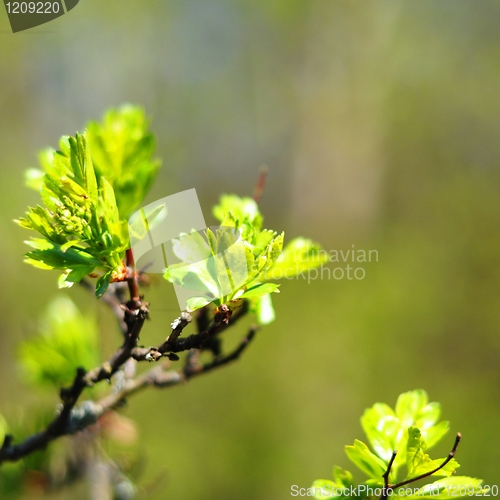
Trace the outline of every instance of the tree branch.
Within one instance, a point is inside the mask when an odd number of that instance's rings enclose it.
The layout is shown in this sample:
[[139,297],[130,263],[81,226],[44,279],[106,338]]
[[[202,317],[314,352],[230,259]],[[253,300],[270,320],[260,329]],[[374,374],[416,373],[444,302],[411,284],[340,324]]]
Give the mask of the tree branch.
[[267,175],[269,170],[267,166],[268,165],[261,165],[259,168],[259,175],[257,183],[254,190],[253,198],[257,204],[258,203],[259,203],[261,197],[264,191]]
[[140,305],[140,300],[138,284],[138,277],[136,272],[135,263],[133,252],[131,248],[126,250],[126,262],[128,270],[128,274],[127,281],[129,287],[130,299],[130,309],[137,309]]
[[385,472],[382,477],[383,477],[384,481],[384,487],[382,495],[380,498],[382,500],[386,500],[389,495],[390,490],[389,479],[390,474],[392,467],[397,455],[397,450],[393,451],[393,452],[387,468]]
[[[186,324],[191,321],[191,317],[186,313],[172,323],[172,332],[165,342],[156,347],[137,347],[132,350],[131,357],[138,361],[156,361],[162,357],[165,353],[177,353],[192,349],[208,348],[210,340],[229,326],[234,324],[248,312],[248,303],[245,301],[233,315],[227,306],[223,305],[216,309],[213,322],[209,327],[202,331],[184,338],[178,338]],[[185,319],[189,316],[189,320]]]
[[52,441],[61,436],[75,433],[96,423],[101,416],[120,405],[125,399],[148,387],[156,387],[161,388],[170,387],[186,381],[195,376],[210,372],[216,368],[224,366],[238,359],[247,348],[257,332],[257,327],[251,327],[248,333],[242,340],[237,348],[227,355],[215,359],[209,363],[196,367],[165,371],[169,363],[155,367],[134,379],[127,380],[118,392],[107,396],[96,403],[92,401],[85,401],[77,407],[73,407],[86,384],[85,372],[80,369],[71,388],[63,390],[63,406],[55,420],[43,431],[28,438],[20,444],[14,445],[12,436],[7,436],[0,450],[0,463],[7,461],[15,461],[37,450],[45,447]]

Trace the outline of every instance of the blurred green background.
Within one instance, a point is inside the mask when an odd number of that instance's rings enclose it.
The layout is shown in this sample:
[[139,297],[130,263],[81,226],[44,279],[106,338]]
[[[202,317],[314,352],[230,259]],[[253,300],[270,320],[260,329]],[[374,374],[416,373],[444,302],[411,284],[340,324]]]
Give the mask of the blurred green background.
[[[444,418],[452,421],[452,431],[437,453],[447,454],[457,430],[464,435],[457,456],[461,474],[484,478],[487,485],[500,482],[500,367],[500,195],[500,4],[496,1],[366,0],[362,2],[331,0],[145,0],[135,2],[84,0],[70,13],[41,27],[12,36],[5,12],[0,13],[0,249],[2,257],[0,312],[0,409],[7,418],[16,416],[16,406],[53,405],[57,397],[32,394],[20,380],[14,352],[20,339],[30,336],[48,300],[57,294],[56,274],[30,268],[21,262],[28,233],[11,222],[39,199],[23,186],[23,169],[35,165],[38,150],[48,145],[55,146],[60,135],[79,131],[87,120],[100,118],[105,108],[127,102],[142,104],[152,117],[164,166],[148,201],[192,187],[196,187],[206,218],[221,192],[252,194],[260,164],[268,164],[270,172],[261,205],[267,227],[285,232],[288,239],[302,234],[318,241],[328,250],[377,249],[379,262],[366,263],[364,280],[286,280],[275,300],[278,321],[263,330],[240,362],[175,389],[146,392],[131,399],[125,414],[138,422],[144,464],[140,484],[157,483],[148,499],[288,499],[293,484],[308,488],[316,477],[330,478],[333,463],[350,468],[342,447],[363,436],[358,420],[365,408],[380,400],[393,405],[399,392],[421,387],[444,406]],[[153,314],[141,339],[147,345],[161,342],[177,312],[174,293],[166,282],[147,291]],[[83,309],[98,311],[107,354],[119,341],[113,317],[81,289],[70,293]],[[86,498],[83,485],[56,498]],[[240,325],[228,334],[235,342],[246,329]]]

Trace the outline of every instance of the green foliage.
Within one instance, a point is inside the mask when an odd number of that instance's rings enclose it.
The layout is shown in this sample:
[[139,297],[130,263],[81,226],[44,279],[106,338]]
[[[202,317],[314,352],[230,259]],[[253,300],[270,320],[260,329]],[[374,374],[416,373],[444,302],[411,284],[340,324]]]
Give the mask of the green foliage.
[[320,266],[328,261],[328,254],[316,243],[309,239],[298,237],[290,242],[284,249],[272,267],[264,275],[266,279],[273,279],[290,278],[313,268]]
[[125,271],[123,260],[125,251],[129,246],[127,227],[127,217],[142,201],[158,170],[159,162],[150,160],[155,145],[153,135],[147,132],[148,123],[141,109],[130,106],[125,106],[118,110],[111,110],[105,115],[103,124],[90,122],[88,132],[70,137],[63,137],[60,142],[60,151],[46,150],[38,155],[43,171],[34,169],[28,171],[26,177],[28,185],[40,190],[44,206],[31,207],[26,216],[18,221],[22,227],[38,231],[44,239],[33,239],[28,243],[35,249],[26,254],[26,262],[43,269],[61,269],[63,273],[59,281],[60,287],[69,287],[90,274],[100,277],[96,287],[96,295],[101,297],[110,282],[123,279]]
[[97,328],[94,318],[82,315],[71,300],[66,297],[58,297],[49,306],[46,313],[41,322],[39,335],[31,339],[21,342],[19,349],[19,358],[28,382],[37,387],[43,386],[60,387],[71,382],[75,376],[77,367],[83,367],[89,369],[99,364],[99,354]]
[[365,411],[361,419],[361,423],[369,442],[377,455],[387,462],[391,457],[394,450],[399,450],[391,471],[396,472],[400,466],[406,463],[406,450],[408,442],[408,429],[412,427],[419,429],[428,449],[440,441],[449,430],[449,421],[438,422],[441,412],[439,403],[428,403],[428,397],[426,392],[422,390],[416,390],[399,395],[398,399],[394,410],[384,403],[378,403]]
[[122,219],[126,219],[141,205],[155,178],[161,163],[158,159],[152,159],[156,146],[155,136],[148,131],[150,121],[141,108],[126,105],[118,109],[111,109],[105,115],[101,123],[93,121],[88,124],[88,138],[92,157],[98,178],[105,177],[113,187],[119,212]]
[[279,284],[263,282],[278,277],[272,274],[275,265],[289,267],[293,261],[295,272],[281,273],[280,277],[289,277],[302,271],[322,264],[325,260],[320,257],[320,247],[308,240],[299,239],[294,241],[283,250],[284,234],[262,228],[263,218],[255,201],[247,197],[242,198],[236,195],[223,195],[217,205],[213,208],[213,213],[221,225],[215,232],[208,228],[203,235],[199,233],[184,234],[174,242],[173,251],[183,263],[167,267],[165,279],[177,285],[205,292],[188,300],[188,309],[194,310],[211,302],[216,304],[229,303],[245,298],[250,300],[252,310],[257,313],[260,324],[267,324],[275,318],[270,294],[279,292]]
[[0,442],[3,443],[5,436],[7,432],[7,426],[6,422],[1,414],[0,415]]
[[[318,499],[331,498],[364,498],[371,495],[373,491],[384,486],[384,475],[388,468],[393,452],[398,451],[390,469],[389,486],[394,488],[390,498],[420,498],[425,495],[434,498],[461,498],[473,495],[481,492],[481,480],[463,476],[452,476],[460,465],[452,458],[442,468],[445,458],[431,459],[426,451],[443,438],[449,429],[449,422],[439,420],[441,411],[439,403],[429,403],[427,393],[422,390],[415,390],[400,395],[394,409],[383,403],[377,403],[370,408],[366,409],[361,419],[361,423],[373,451],[363,442],[355,440],[354,445],[345,447],[348,458],[370,478],[356,487],[351,474],[335,466],[333,480],[316,480],[310,492]],[[432,472],[431,478],[442,476],[446,477],[418,488],[411,488],[411,495],[406,488],[413,479]],[[402,467],[406,470],[402,477],[399,473]],[[398,487],[404,481],[406,487]]]

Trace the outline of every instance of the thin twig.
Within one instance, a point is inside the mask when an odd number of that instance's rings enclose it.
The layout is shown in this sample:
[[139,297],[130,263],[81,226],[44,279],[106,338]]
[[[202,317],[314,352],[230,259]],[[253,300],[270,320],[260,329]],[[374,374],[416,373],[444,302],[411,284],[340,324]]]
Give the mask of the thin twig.
[[194,365],[184,367],[183,371],[184,375],[187,379],[200,374],[209,372],[216,368],[218,368],[238,359],[248,346],[253,339],[258,330],[258,327],[252,326],[246,336],[241,341],[237,348],[231,353],[225,356],[221,356],[217,357],[212,361],[201,366],[197,369]]
[[390,489],[389,482],[389,478],[392,467],[397,455],[397,450],[393,451],[393,452],[387,468],[384,474],[383,473],[384,482],[384,486],[383,493],[380,500],[384,500],[388,497]]
[[[178,323],[172,323],[173,330],[165,342],[156,347],[137,347],[132,350],[130,355],[137,361],[157,361],[166,353],[177,353],[192,349],[208,348],[212,347],[208,343],[214,336],[226,329],[229,325],[233,326],[237,321],[247,313],[248,309],[248,304],[245,300],[242,305],[231,315],[227,307],[223,305],[219,308],[214,317],[214,321],[209,327],[202,331],[183,338],[177,338],[181,333],[173,335],[175,328],[183,328],[188,323],[180,317]],[[231,319],[229,323],[229,316]]]
[[254,191],[253,198],[257,204],[260,200],[264,191],[267,175],[269,170],[267,166],[268,165],[261,165],[259,169],[259,175],[256,186]]

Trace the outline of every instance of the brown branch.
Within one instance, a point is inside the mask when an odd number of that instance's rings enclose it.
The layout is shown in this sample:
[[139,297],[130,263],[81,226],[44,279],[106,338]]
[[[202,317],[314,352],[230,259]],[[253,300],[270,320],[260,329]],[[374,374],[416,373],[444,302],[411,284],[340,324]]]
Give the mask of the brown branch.
[[88,387],[102,380],[108,379],[132,356],[132,351],[136,348],[140,333],[145,321],[148,317],[148,303],[141,303],[137,309],[132,310],[125,308],[125,321],[128,327],[123,345],[117,350],[109,360],[102,365],[88,372],[85,377]]
[[[191,321],[191,317],[185,313],[172,324],[172,332],[165,342],[156,347],[137,347],[132,350],[131,357],[138,361],[158,361],[165,353],[177,353],[192,349],[211,348],[209,342],[218,334],[224,330],[230,325],[233,325],[248,312],[248,304],[245,300],[233,315],[227,306],[223,305],[216,309],[214,320],[210,326],[204,330],[183,338],[178,338],[180,333],[173,333],[179,328],[183,329],[186,324]],[[189,316],[189,322],[185,319]]]
[[140,307],[140,300],[138,284],[138,277],[135,266],[135,262],[132,249],[126,249],[126,260],[128,271],[127,284],[128,282],[130,297],[130,301],[129,308],[133,310]]
[[268,165],[261,165],[259,169],[259,175],[256,186],[254,191],[253,198],[257,204],[260,200],[264,191],[266,181],[268,172],[269,170],[267,166]]
[[246,349],[254,337],[258,330],[258,327],[252,326],[246,336],[242,340],[236,349],[231,353],[225,356],[216,357],[212,362],[205,364],[198,368],[194,364],[186,365],[183,370],[184,377],[188,379],[194,376],[209,372],[216,368],[218,368],[237,360]]
[[99,405],[106,411],[113,409],[120,405],[125,399],[147,387],[152,387],[163,388],[173,386],[185,382],[191,378],[206,373],[235,361],[242,355],[254,338],[258,328],[253,325],[245,336],[241,341],[239,345],[230,353],[215,359],[211,362],[198,366],[193,365],[189,368],[185,367],[182,369],[165,371],[166,367],[171,366],[168,361],[161,365],[155,367],[132,380],[127,381],[122,389],[115,394],[112,394],[99,401]]
[[[193,377],[225,365],[239,358],[255,335],[257,328],[253,327],[235,350],[226,356],[218,357],[211,362],[198,367],[195,361],[182,369],[165,371],[166,365],[160,365],[133,379],[127,380],[119,391],[97,402],[85,401],[76,407],[77,401],[86,387],[105,379],[109,379],[126,361],[132,357],[141,330],[147,315],[147,304],[142,303],[139,309],[125,311],[127,320],[128,330],[123,346],[104,364],[86,373],[82,368],[78,369],[74,382],[70,387],[61,390],[62,406],[54,420],[45,430],[31,436],[19,444],[13,444],[13,436],[7,435],[0,450],[0,464],[5,461],[15,461],[37,450],[45,448],[50,442],[63,435],[73,434],[94,424],[102,415],[118,406],[124,399],[149,386],[160,387],[167,387],[184,382]],[[168,338],[175,338],[169,345],[172,349],[188,350],[187,345],[198,345],[202,348],[203,340],[227,328],[228,324],[224,320],[229,317],[229,312],[220,307],[212,324],[207,330],[183,339],[178,338],[182,330],[188,322],[186,316],[180,318],[172,324],[173,329]],[[233,316],[233,320],[238,320],[247,312],[247,306],[242,307]],[[185,349],[179,349],[183,344]]]
[[383,477],[384,481],[384,487],[382,495],[380,498],[381,500],[385,500],[389,497],[390,491],[389,478],[392,467],[397,455],[397,450],[393,451],[393,452],[387,468],[385,472],[382,477]]

